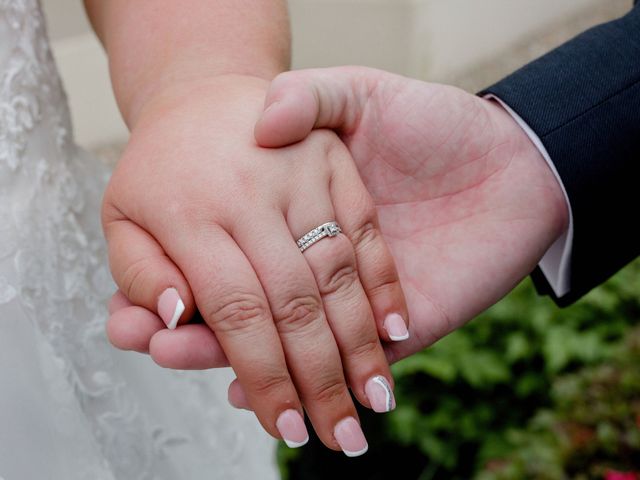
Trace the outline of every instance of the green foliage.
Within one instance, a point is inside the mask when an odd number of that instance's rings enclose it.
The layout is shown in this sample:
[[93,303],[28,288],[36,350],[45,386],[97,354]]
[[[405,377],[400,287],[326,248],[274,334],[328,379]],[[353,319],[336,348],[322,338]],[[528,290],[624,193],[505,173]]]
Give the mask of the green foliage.
[[628,334],[625,342],[617,348],[611,360],[606,363],[582,369],[575,373],[558,377],[554,382],[551,394],[553,401],[552,408],[538,412],[525,429],[506,432],[511,449],[507,454],[486,464],[485,469],[477,478],[481,480],[504,480],[534,478],[543,478],[552,480],[577,479],[602,479],[609,470],[640,472],[640,327],[636,327]]
[[[463,328],[451,334],[433,346],[393,366],[398,409],[384,417],[378,433],[382,443],[370,445],[369,461],[375,462],[377,447],[381,456],[399,444],[420,456],[411,460],[421,466],[422,475],[394,478],[508,480],[529,478],[542,480],[603,478],[605,469],[639,470],[640,444],[637,417],[640,413],[640,346],[640,334],[632,328],[640,322],[640,261],[636,261],[571,307],[559,310],[550,300],[537,295],[527,279],[507,297]],[[365,423],[366,435],[372,435],[372,429]]]
[[[632,415],[622,408],[623,401],[614,402],[615,393],[627,389],[640,400],[640,391],[632,374],[635,370],[627,362],[625,382],[608,385],[612,396],[602,400],[602,405],[579,400],[588,388],[584,379],[603,371],[622,372],[623,364],[614,357],[622,341],[640,317],[640,262],[636,262],[569,309],[560,310],[551,301],[538,297],[528,279],[501,302],[463,328],[453,333],[432,347],[394,366],[399,409],[388,417],[389,434],[398,442],[419,447],[431,464],[439,467],[433,478],[470,478],[492,462],[515,455],[532,460],[526,464],[538,470],[525,477],[520,462],[504,462],[502,478],[573,478],[562,476],[573,460],[558,446],[557,423],[571,412],[583,415],[570,420],[576,425],[592,425],[586,421],[595,414],[593,408],[618,408],[619,416]],[[597,433],[604,445],[618,445],[614,439],[629,432],[617,423],[600,422]],[[533,430],[547,432],[534,443],[527,427],[531,422]]]

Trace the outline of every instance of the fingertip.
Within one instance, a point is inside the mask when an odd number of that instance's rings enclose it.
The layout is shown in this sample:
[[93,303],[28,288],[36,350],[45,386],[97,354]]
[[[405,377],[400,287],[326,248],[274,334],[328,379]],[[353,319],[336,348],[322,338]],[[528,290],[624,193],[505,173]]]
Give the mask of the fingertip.
[[123,350],[128,350],[143,353],[148,353],[150,341],[154,334],[160,330],[165,329],[162,321],[152,312],[142,307],[134,306],[129,306],[118,310],[113,313],[108,320],[106,328],[107,332],[107,337],[114,347]]
[[108,312],[110,315],[123,308],[128,307],[132,305],[123,293],[119,290],[117,290],[110,299],[108,303]]
[[320,110],[320,105],[313,88],[306,74],[302,72],[286,72],[277,76],[271,83],[265,99],[265,108],[254,129],[254,135],[258,145],[270,148],[276,148],[292,144],[305,139],[316,126]]
[[236,377],[231,383],[228,388],[228,400],[229,404],[235,408],[247,410],[252,411],[243,388]]
[[[270,148],[276,148],[286,146],[300,141],[307,137],[313,128],[313,119],[306,119],[307,115],[299,107],[295,105],[295,98],[272,102],[266,109],[256,124],[254,131],[255,139],[259,146]],[[292,91],[291,96],[296,95]]]
[[431,345],[437,341],[437,337],[429,338],[427,343],[425,345],[423,337],[419,339],[417,335],[413,335],[407,341],[397,342],[388,342],[383,346],[389,366]]
[[154,334],[149,343],[149,351],[153,360],[160,366],[166,368],[185,370],[200,370],[214,368],[227,367],[229,363],[213,332],[205,324],[187,324],[173,330],[161,329]]

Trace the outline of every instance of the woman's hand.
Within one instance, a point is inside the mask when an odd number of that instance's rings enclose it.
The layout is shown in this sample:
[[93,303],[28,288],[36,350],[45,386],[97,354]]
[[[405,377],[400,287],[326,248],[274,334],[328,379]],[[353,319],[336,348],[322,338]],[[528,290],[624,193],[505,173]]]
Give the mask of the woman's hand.
[[[227,358],[244,389],[248,403],[268,432],[295,445],[306,441],[301,409],[303,404],[319,436],[328,447],[355,455],[367,449],[346,384],[362,404],[384,412],[393,407],[392,379],[379,339],[402,338],[406,308],[394,264],[378,228],[375,208],[344,146],[332,132],[317,132],[296,145],[276,150],[257,147],[252,130],[261,110],[267,83],[257,78],[234,75],[173,86],[155,95],[138,113],[129,144],[115,170],[104,199],[103,221],[114,279],[130,303],[146,308],[146,314],[129,305],[122,311],[135,312],[145,335],[157,328],[157,318],[146,315],[156,311],[169,324],[186,321],[198,311],[226,354],[201,355],[190,348],[206,347],[213,336],[190,341],[188,353],[197,366]],[[335,219],[345,233],[319,242],[301,254],[294,241],[316,226]],[[108,327],[116,345],[123,322]],[[200,324],[187,330],[199,336],[204,330]]]

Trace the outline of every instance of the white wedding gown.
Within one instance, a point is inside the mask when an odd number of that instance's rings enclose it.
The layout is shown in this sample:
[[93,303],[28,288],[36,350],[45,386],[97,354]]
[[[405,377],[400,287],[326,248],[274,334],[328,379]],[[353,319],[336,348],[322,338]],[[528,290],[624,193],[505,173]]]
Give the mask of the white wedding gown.
[[262,431],[252,414],[231,409],[226,403],[226,388],[232,377],[229,371],[179,372],[163,370],[144,355],[118,351],[109,345],[105,337],[106,301],[115,288],[110,278],[99,222],[99,202],[108,173],[100,161],[74,146],[65,98],[48,45],[43,17],[37,0],[0,0],[0,480],[148,479],[275,479],[274,441]]

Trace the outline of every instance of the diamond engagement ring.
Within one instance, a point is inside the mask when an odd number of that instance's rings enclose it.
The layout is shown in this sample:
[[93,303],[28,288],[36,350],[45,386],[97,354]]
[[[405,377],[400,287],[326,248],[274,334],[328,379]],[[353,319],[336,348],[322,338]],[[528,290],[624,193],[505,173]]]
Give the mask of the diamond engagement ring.
[[326,237],[333,237],[342,232],[341,228],[334,220],[321,225],[313,229],[297,240],[297,245],[302,253],[313,244]]

